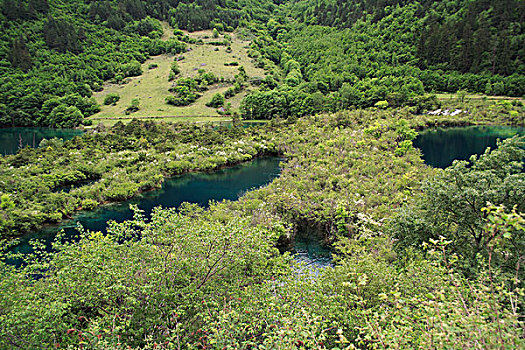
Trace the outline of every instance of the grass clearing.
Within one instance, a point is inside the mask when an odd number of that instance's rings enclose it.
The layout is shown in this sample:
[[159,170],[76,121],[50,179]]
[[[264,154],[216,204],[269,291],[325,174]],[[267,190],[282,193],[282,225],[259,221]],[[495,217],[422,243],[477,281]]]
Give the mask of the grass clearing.
[[[231,118],[219,116],[216,109],[205,106],[216,92],[223,93],[233,85],[226,83],[220,83],[210,86],[195,103],[189,106],[179,107],[166,104],[164,99],[171,94],[168,90],[172,83],[168,81],[171,64],[176,57],[172,55],[159,55],[148,60],[142,65],[143,75],[127,79],[127,84],[118,84],[106,83],[103,91],[95,93],[94,97],[101,106],[101,111],[89,118],[96,124],[102,122],[107,125],[112,125],[118,121],[127,122],[134,118],[179,121],[196,121],[227,120]],[[225,66],[224,63],[238,62],[239,66],[243,65],[249,77],[264,77],[264,70],[255,67],[251,60],[247,55],[247,49],[249,42],[238,39],[234,34],[230,34],[232,38],[231,53],[226,52],[226,46],[217,46],[205,44],[193,44],[187,46],[191,50],[178,56],[185,56],[178,63],[181,70],[180,77],[192,77],[198,74],[198,69],[204,69],[226,79],[233,79],[238,72],[238,66]],[[211,30],[189,33],[185,33],[193,37],[202,39],[205,43],[211,41],[224,40],[223,34],[217,39],[213,39]],[[248,88],[225,102],[231,102],[233,111],[237,111],[243,98],[252,87]],[[132,99],[140,99],[140,110],[130,115],[125,115],[124,111],[131,103]],[[103,105],[104,97],[110,93],[119,93],[120,99],[116,105]],[[163,23],[164,33],[163,40],[173,36],[173,31],[167,23]],[[150,64],[156,64],[157,68],[149,69]]]
[[[463,97],[466,99],[473,100],[490,100],[494,101],[509,100],[513,101],[514,100],[525,102],[525,99],[521,97],[496,96],[478,94],[467,94]],[[460,96],[456,93],[439,93],[435,95],[439,100],[443,101],[452,100],[457,100]]]

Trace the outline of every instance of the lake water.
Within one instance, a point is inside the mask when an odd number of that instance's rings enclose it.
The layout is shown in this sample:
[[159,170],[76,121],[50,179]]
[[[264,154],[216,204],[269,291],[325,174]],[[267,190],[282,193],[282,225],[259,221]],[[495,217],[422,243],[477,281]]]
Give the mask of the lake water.
[[69,129],[58,129],[34,127],[35,128],[4,128],[0,129],[0,151],[2,155],[13,154],[19,150],[20,146],[24,147],[26,146],[37,147],[43,139],[59,138],[64,140],[68,140],[83,134],[83,130]]
[[[44,240],[49,248],[57,232],[62,228],[65,232],[67,238],[77,235],[77,225],[81,224],[85,229],[105,232],[108,220],[122,221],[132,219],[133,213],[129,207],[131,203],[137,205],[148,217],[154,207],[177,207],[183,202],[196,203],[204,207],[208,207],[209,201],[236,200],[247,191],[266,185],[280,175],[279,163],[284,159],[275,157],[267,157],[259,158],[247,163],[209,173],[192,173],[166,179],[161,189],[144,193],[131,200],[101,207],[94,211],[79,213],[74,220],[69,220],[56,227],[50,227],[21,237],[19,244],[11,249],[12,252],[28,253],[32,250],[28,240],[35,239]],[[316,237],[312,237],[310,241],[301,237],[296,249],[298,260],[321,267],[325,266],[331,260],[329,250],[318,243]]]
[[474,126],[468,127],[432,128],[422,131],[414,141],[414,146],[421,149],[425,163],[434,167],[443,168],[450,166],[455,159],[468,160],[472,154],[483,154],[487,147],[495,148],[497,139],[503,139],[511,137],[517,134],[525,135],[525,128],[521,127],[497,126]]

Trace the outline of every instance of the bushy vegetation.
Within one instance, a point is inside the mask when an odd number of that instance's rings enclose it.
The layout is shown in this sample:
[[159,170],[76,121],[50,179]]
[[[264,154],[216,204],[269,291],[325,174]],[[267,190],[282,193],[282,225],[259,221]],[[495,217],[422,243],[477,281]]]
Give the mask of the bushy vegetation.
[[[257,37],[252,43],[250,56],[278,82],[278,86],[262,84],[262,90],[246,100],[243,115],[248,118],[268,119],[272,114],[264,112],[269,107],[276,110],[276,116],[284,116],[282,110],[296,117],[306,114],[372,106],[386,100],[390,106],[405,106],[426,93],[467,91],[471,92],[522,97],[524,93],[523,32],[519,13],[523,5],[517,1],[501,2],[496,5],[485,1],[395,1],[390,3],[371,1],[336,1],[312,0],[287,2],[280,8],[280,15],[275,16],[263,26],[252,26],[252,34]],[[261,111],[252,111],[259,103],[264,101]]]
[[[281,150],[288,157],[281,176],[265,188],[248,193],[238,201],[214,204],[207,210],[185,205],[179,210],[158,208],[147,222],[137,213],[133,221],[110,225],[107,235],[85,231],[78,243],[55,243],[56,252],[46,257],[26,256],[27,264],[19,269],[1,262],[1,343],[3,347],[40,347],[145,348],[244,348],[256,346],[309,349],[406,347],[411,348],[497,347],[503,343],[518,348],[523,346],[522,281],[507,272],[524,252],[520,244],[525,225],[525,217],[519,211],[523,196],[504,184],[523,183],[523,151],[517,138],[505,142],[499,149],[476,159],[470,168],[461,162],[446,170],[432,169],[422,164],[419,151],[411,146],[415,126],[435,124],[435,117],[414,117],[407,111],[380,111],[372,112],[357,111],[303,118],[295,124],[283,124],[251,129],[133,123],[114,127],[110,132],[87,135],[54,148],[75,157],[99,155],[93,166],[108,169],[95,184],[71,191],[68,200],[87,193],[114,194],[120,199],[124,188],[142,186],[131,178],[159,182],[165,172],[178,173],[183,169],[209,169],[229,161],[248,159],[266,150]],[[292,238],[298,230],[315,229],[336,247],[335,266],[313,275],[297,274],[287,254],[280,255],[274,245]],[[35,167],[16,163],[27,151],[39,156],[41,167],[51,163],[48,149],[26,150],[5,160],[19,171],[35,171]],[[451,223],[443,216],[452,204],[467,212],[464,218],[474,217],[474,227],[468,219]],[[18,209],[18,198],[3,194],[1,207],[5,214]],[[482,203],[475,209],[468,206],[472,195],[489,196],[493,204]],[[483,189],[487,177],[502,179],[494,193]],[[468,236],[471,230],[484,237],[478,244]],[[43,172],[24,185],[49,179]],[[92,204],[98,197],[86,197],[81,203]],[[422,212],[405,221],[407,211]],[[461,182],[449,181],[448,176],[461,176]],[[460,182],[466,195],[457,196]],[[441,227],[429,220],[441,217]],[[440,123],[450,123],[445,117],[436,116]],[[471,261],[473,249],[482,252]],[[430,186],[419,186],[426,178]],[[90,162],[75,161],[71,166]],[[52,160],[64,161],[55,154]]]
[[[183,53],[187,44],[224,46],[232,53],[230,32],[249,41],[249,57],[267,73],[263,78],[249,77],[242,65],[232,80],[201,69],[194,76],[183,76],[175,58],[164,78],[173,81],[166,104],[189,106],[212,84],[227,83],[207,104],[225,114],[233,113],[229,99],[244,90],[250,90],[239,107],[243,118],[272,120],[259,128],[241,128],[235,111],[232,127],[133,121],[108,128],[101,125],[73,140],[45,139],[37,149],[27,147],[0,159],[0,348],[175,349],[380,349],[525,348],[524,300],[525,212],[524,135],[498,143],[498,148],[441,170],[427,167],[412,142],[421,128],[436,126],[524,123],[525,108],[521,100],[471,100],[469,93],[521,96],[525,94],[523,2],[517,0],[491,1],[253,0],[232,1],[126,0],[88,1],[2,0],[0,18],[0,126],[31,125],[74,128],[100,109],[91,93],[100,90],[106,80],[121,85],[142,74],[142,64],[152,55]],[[285,156],[281,176],[265,187],[250,191],[234,202],[210,203],[209,210],[186,204],[174,209],[157,208],[147,220],[136,207],[134,220],[110,224],[106,233],[80,231],[78,241],[67,242],[58,234],[51,253],[36,241],[32,254],[9,254],[9,242],[20,234],[70,218],[79,210],[92,210],[160,186],[166,177],[193,171],[208,171],[268,154]],[[311,274],[285,251],[298,235],[312,232],[333,249],[333,266]],[[196,39],[182,32],[213,28],[212,40]],[[138,112],[141,100],[134,95],[124,113]],[[175,39],[164,36],[161,19],[174,26]],[[458,114],[424,113],[436,109],[461,109]],[[109,93],[103,103],[116,104],[120,96]],[[448,100],[437,97],[438,92],[457,93]],[[238,66],[232,54],[225,66]],[[24,263],[13,267],[12,258]]]
[[[266,139],[240,130],[216,130],[209,126],[158,125],[135,121],[125,126],[119,123],[107,132],[90,133],[66,142],[50,140],[39,148],[33,149],[28,147],[13,155],[1,158],[4,180],[0,186],[0,191],[5,197],[1,208],[0,231],[3,236],[16,235],[38,227],[45,223],[58,222],[69,217],[79,209],[92,209],[104,203],[128,199],[140,192],[159,187],[164,177],[196,170],[206,171],[253,158],[268,152],[275,152],[275,146]],[[73,186],[72,191],[60,191],[65,186]],[[241,138],[246,145],[239,148],[237,142]]]
[[476,263],[480,256],[486,259],[491,255],[492,261],[498,264],[502,272],[523,279],[524,274],[521,269],[516,272],[516,267],[522,257],[524,237],[525,231],[519,230],[515,231],[509,230],[505,243],[499,242],[496,250],[491,242],[499,238],[492,235],[499,233],[482,228],[487,224],[487,218],[493,214],[482,209],[489,203],[497,203],[507,208],[512,208],[519,213],[525,212],[524,194],[525,186],[523,171],[523,160],[525,156],[524,141],[515,138],[504,141],[496,150],[488,150],[478,158],[474,155],[470,161],[457,161],[449,168],[426,181],[422,187],[423,194],[415,204],[406,208],[398,214],[392,224],[392,233],[396,238],[398,247],[402,249],[421,247],[423,243],[442,238],[449,241],[448,250],[462,256],[462,260],[457,262],[457,266],[465,270],[467,274],[475,274],[480,266]]
[[126,108],[125,113],[127,115],[136,112],[140,109],[140,100],[138,99],[132,99],[132,100],[129,106]]
[[[169,90],[169,91],[175,94],[166,97],[166,103],[178,106],[186,106],[196,101],[200,96],[199,92],[207,90],[209,85],[212,85],[220,80],[212,72],[207,72],[203,69],[199,69],[198,73],[195,77],[179,78]],[[172,73],[173,71],[173,65],[172,67]]]
[[[396,1],[392,2],[360,1],[343,2],[331,0],[285,1],[249,0],[235,2],[158,0],[153,2],[134,0],[59,3],[35,0],[26,2],[3,1],[1,20],[4,28],[0,53],[3,62],[0,74],[8,78],[0,90],[0,125],[40,125],[39,120],[46,117],[42,106],[49,99],[77,93],[86,98],[102,88],[104,81],[125,82],[127,77],[141,75],[140,64],[152,55],[182,53],[185,49],[184,41],[195,43],[195,39],[178,30],[175,38],[161,40],[162,28],[158,20],[167,20],[175,27],[192,30],[212,28],[219,34],[243,26],[241,37],[252,39],[250,54],[259,68],[264,68],[268,74],[257,82],[261,90],[245,102],[243,117],[268,119],[271,115],[263,110],[253,112],[253,107],[263,100],[264,106],[276,111],[277,118],[286,114],[296,117],[321,112],[332,112],[353,107],[370,107],[385,100],[392,107],[411,105],[413,100],[428,93],[465,91],[498,95],[523,96],[525,84],[523,70],[523,32],[520,15],[523,5],[516,0],[494,4],[484,1]],[[176,96],[168,98],[169,103],[184,107],[197,97],[180,98]],[[169,78],[174,81],[178,73],[176,68]],[[226,35],[224,40],[215,43],[229,45]]]
[[173,8],[169,10],[168,17],[172,26],[191,31],[214,28],[219,31],[231,31],[235,28],[250,21],[255,21],[265,23],[269,18],[276,6],[281,1],[257,0],[241,0],[233,2],[226,2],[214,0],[198,0],[194,1],[172,1]]
[[206,106],[214,108],[218,108],[223,106],[225,102],[225,99],[223,94],[218,93],[214,95],[213,95],[212,99],[206,104]]
[[120,100],[120,96],[116,93],[112,93],[107,95],[106,96],[104,99],[104,104],[107,105],[114,105]]

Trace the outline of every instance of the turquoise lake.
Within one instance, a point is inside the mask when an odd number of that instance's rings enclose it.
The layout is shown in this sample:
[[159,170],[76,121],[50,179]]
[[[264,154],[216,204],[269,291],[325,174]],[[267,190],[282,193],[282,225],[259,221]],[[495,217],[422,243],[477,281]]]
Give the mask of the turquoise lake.
[[[161,189],[144,193],[131,200],[101,207],[91,212],[81,212],[72,220],[66,221],[59,226],[49,227],[27,235],[23,236],[18,244],[11,249],[12,252],[28,253],[32,250],[28,240],[37,239],[45,241],[46,246],[50,246],[57,232],[62,228],[69,239],[77,234],[77,224],[81,225],[88,230],[105,232],[109,220],[120,222],[131,219],[134,213],[129,209],[130,204],[137,205],[148,217],[154,207],[177,207],[184,202],[195,203],[205,207],[209,206],[209,201],[236,200],[247,191],[266,185],[279,176],[281,170],[279,164],[284,159],[276,157],[257,158],[258,159],[229,168],[225,168],[211,173],[192,173],[166,179]],[[331,255],[329,249],[321,245],[316,237],[299,237],[293,249],[298,260],[316,267],[328,266],[331,262]]]
[[83,134],[83,130],[71,129],[57,129],[36,127],[32,128],[31,127],[25,128],[17,127],[15,128],[4,128],[0,129],[0,151],[2,155],[11,154],[16,153],[19,149],[28,146],[35,148],[37,147],[43,139],[60,138],[58,139],[68,140]]
[[443,168],[450,166],[455,159],[466,160],[473,154],[483,154],[487,147],[495,148],[497,139],[505,139],[517,135],[525,135],[525,128],[521,127],[497,126],[473,126],[469,127],[431,128],[421,131],[418,136],[414,141],[414,146],[421,149],[425,163],[434,167]]
[[[11,154],[15,154],[19,149],[27,146],[35,148],[39,146],[40,142],[44,139],[58,138],[64,140],[68,140],[83,134],[84,130],[74,129],[58,129],[38,127],[15,127],[11,128],[0,128],[0,154],[4,155]],[[264,125],[264,122],[243,122],[242,127],[255,127]],[[217,122],[216,125],[221,126],[232,127],[232,122]]]
[[[196,203],[204,207],[209,206],[209,201],[236,200],[247,191],[266,185],[279,176],[281,171],[279,164],[283,159],[277,157],[258,158],[250,162],[208,173],[192,173],[166,179],[161,189],[144,193],[131,200],[101,207],[91,212],[81,212],[72,220],[67,221],[58,226],[48,227],[22,237],[17,245],[10,250],[14,252],[26,253],[32,251],[28,240],[35,239],[43,240],[49,247],[58,231],[64,229],[67,238],[77,235],[77,225],[81,225],[88,230],[105,232],[109,220],[121,222],[132,218],[133,213],[129,208],[130,204],[137,205],[148,217],[154,207],[177,207],[184,202]],[[488,126],[490,127],[464,127],[428,129],[420,133],[413,144],[422,150],[424,160],[429,165],[443,168],[450,165],[454,159],[467,159],[473,154],[483,153],[487,147],[495,147],[497,138],[503,139],[518,134],[525,134],[525,128]],[[331,266],[331,251],[321,244],[319,238],[299,234],[294,243],[293,248],[296,259],[314,268]],[[77,130],[68,130],[33,128],[24,128],[25,139],[31,142],[45,138],[60,137],[66,139],[82,134]],[[23,128],[15,128],[15,132],[4,129],[4,134],[0,133],[0,148],[16,152],[20,137],[15,135]],[[7,137],[10,131],[13,136]]]

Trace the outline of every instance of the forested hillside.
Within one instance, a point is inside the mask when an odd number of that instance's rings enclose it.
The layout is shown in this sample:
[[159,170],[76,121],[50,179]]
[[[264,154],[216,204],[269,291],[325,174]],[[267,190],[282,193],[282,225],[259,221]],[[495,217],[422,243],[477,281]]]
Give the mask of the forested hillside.
[[435,101],[418,97],[426,93],[467,91],[492,95],[524,96],[525,92],[524,61],[525,53],[524,10],[522,1],[497,2],[479,1],[289,1],[283,7],[283,11],[266,25],[266,31],[254,42],[255,56],[282,83],[279,89],[254,95],[251,100],[247,99],[243,113],[250,117],[270,118],[277,113],[282,116],[310,114],[321,111],[332,111],[356,107],[413,105],[417,111],[435,106]]
[[301,1],[293,16],[309,24],[315,24],[343,28],[351,28],[360,20],[369,19],[371,23],[378,23],[398,8],[410,6],[414,8],[412,15],[414,19],[411,30],[419,39],[417,51],[420,67],[425,68],[430,67],[456,70],[465,73],[487,73],[509,75],[516,73],[523,74],[525,68],[523,60],[524,40],[524,31],[523,26],[525,7],[523,1],[515,0],[493,1],[484,0],[466,1],[441,1],[425,0],[417,1],[395,0],[358,0],[352,1],[318,0],[306,5]]
[[186,46],[176,38],[161,41],[162,29],[159,20],[167,21],[172,27],[189,30],[214,29],[221,33],[237,30],[253,40],[249,54],[259,68],[265,68],[267,76],[242,105],[240,111],[245,118],[299,117],[322,111],[336,111],[352,107],[389,106],[413,106],[415,112],[438,106],[437,101],[424,95],[429,93],[466,91],[491,95],[523,96],[525,92],[525,58],[524,3],[518,0],[496,1],[338,1],[316,0],[292,1],[251,0],[237,1],[147,1],[131,0],[62,2],[43,0],[17,1],[6,0],[1,3],[0,71],[3,81],[0,91],[0,125],[34,125],[64,127],[78,126],[87,117],[98,111],[97,103],[91,98],[93,92],[102,90],[104,81],[122,82],[125,78],[142,74],[141,64],[154,55],[181,53]]
[[96,102],[90,98],[93,91],[101,90],[103,81],[141,74],[140,64],[149,56],[167,52],[176,53],[184,50],[184,44],[174,40],[166,42],[160,41],[160,24],[142,12],[136,14],[131,1],[111,4],[111,10],[102,11],[106,17],[100,17],[100,2],[87,3],[82,1],[54,2],[46,0],[37,2],[3,1],[2,6],[0,49],[2,84],[0,88],[0,125],[34,125],[64,127],[73,127],[82,123],[83,119],[99,110]]

